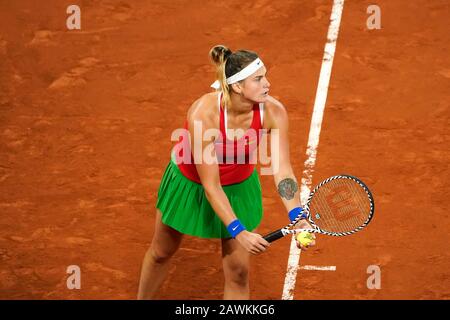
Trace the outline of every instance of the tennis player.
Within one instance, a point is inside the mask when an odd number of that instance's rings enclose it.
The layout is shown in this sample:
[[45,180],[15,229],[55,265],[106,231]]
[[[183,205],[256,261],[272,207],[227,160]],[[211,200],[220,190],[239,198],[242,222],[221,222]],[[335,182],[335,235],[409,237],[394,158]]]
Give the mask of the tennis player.
[[[254,160],[263,134],[277,132],[280,143],[271,153],[277,152],[279,156],[279,167],[273,174],[278,192],[291,220],[296,217],[300,208],[299,188],[290,163],[288,139],[288,115],[283,105],[269,94],[270,83],[267,78],[267,71],[262,60],[253,51],[243,50],[233,52],[220,44],[212,48],[208,54],[217,67],[217,80],[212,86],[217,90],[204,95],[194,102],[188,111],[185,126],[189,134],[181,138],[172,151],[171,159],[165,171],[159,188],[154,236],[150,247],[144,256],[137,299],[153,299],[167,274],[169,260],[177,250],[184,234],[206,238],[221,238],[224,279],[224,299],[249,299],[249,255],[263,253],[270,245],[256,230],[261,221],[263,212],[261,187]],[[300,220],[299,228],[311,228],[307,220]],[[308,249],[296,242],[303,250]],[[203,134],[198,137],[199,130]]]

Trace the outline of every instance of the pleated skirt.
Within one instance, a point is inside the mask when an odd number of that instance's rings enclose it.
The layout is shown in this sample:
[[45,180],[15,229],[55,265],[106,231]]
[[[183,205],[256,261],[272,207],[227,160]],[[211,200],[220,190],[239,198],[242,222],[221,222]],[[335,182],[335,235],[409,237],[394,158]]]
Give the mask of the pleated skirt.
[[[167,225],[184,234],[205,238],[229,238],[230,236],[225,226],[214,211],[206,197],[204,189],[202,185],[190,180],[183,175],[176,164],[171,160],[165,170],[160,184],[156,206],[162,212],[162,222]],[[257,172],[256,167],[251,176],[245,180],[239,183],[222,187],[226,195],[229,200],[235,214],[248,231],[252,231],[260,224],[263,215],[261,186]]]

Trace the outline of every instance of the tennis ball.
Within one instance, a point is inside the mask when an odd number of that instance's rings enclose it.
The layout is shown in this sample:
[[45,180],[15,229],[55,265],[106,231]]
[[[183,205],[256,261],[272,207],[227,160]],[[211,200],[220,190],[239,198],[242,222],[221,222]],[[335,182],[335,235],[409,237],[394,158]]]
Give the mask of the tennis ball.
[[304,231],[303,231],[299,233],[296,238],[300,243],[303,246],[309,246],[313,241],[314,240],[312,234],[308,232]]

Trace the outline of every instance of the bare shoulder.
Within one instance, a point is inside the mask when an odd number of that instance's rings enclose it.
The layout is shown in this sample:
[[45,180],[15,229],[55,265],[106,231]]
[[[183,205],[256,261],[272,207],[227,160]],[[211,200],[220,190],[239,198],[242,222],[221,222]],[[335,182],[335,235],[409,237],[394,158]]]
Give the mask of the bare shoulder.
[[189,122],[198,121],[202,121],[205,125],[209,126],[213,126],[215,124],[215,120],[218,119],[218,110],[217,106],[218,92],[210,92],[212,93],[207,93],[198,98],[190,107],[187,114],[187,118]]
[[287,111],[284,105],[278,100],[272,96],[268,96],[265,105],[267,124],[269,128],[277,128],[282,125],[285,125],[288,120],[288,116]]

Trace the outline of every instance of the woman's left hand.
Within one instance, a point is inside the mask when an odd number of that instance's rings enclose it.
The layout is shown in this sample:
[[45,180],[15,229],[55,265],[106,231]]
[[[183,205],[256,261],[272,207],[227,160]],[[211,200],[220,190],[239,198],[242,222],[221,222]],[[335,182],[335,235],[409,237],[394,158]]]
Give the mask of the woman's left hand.
[[[309,248],[316,245],[316,240],[315,242],[316,237],[314,233],[311,233],[312,238],[314,239],[310,244],[305,246],[300,243],[296,237],[296,241],[297,247],[303,250],[308,250],[308,248]],[[301,229],[313,229],[309,222],[305,219],[298,221],[297,224],[295,226],[296,228]]]

